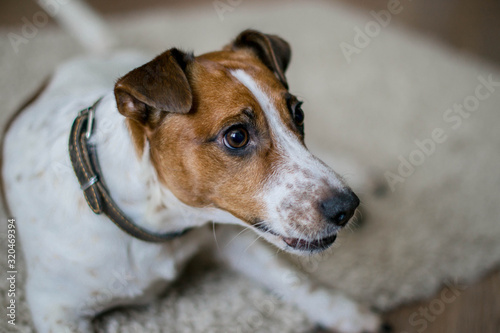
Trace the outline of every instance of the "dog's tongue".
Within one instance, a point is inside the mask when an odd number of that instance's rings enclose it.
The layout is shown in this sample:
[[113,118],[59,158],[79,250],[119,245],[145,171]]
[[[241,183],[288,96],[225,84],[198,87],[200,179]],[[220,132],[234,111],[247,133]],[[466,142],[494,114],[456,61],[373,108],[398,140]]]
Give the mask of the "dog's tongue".
[[304,240],[300,240],[296,238],[283,238],[284,241],[290,246],[295,248],[296,247],[299,245],[302,246],[306,246],[309,244]]
[[323,247],[331,245],[336,239],[337,235],[332,235],[332,236],[319,240],[317,240],[309,242],[305,240],[296,238],[284,237],[283,238],[283,239],[289,246],[294,248],[309,249],[314,249]]

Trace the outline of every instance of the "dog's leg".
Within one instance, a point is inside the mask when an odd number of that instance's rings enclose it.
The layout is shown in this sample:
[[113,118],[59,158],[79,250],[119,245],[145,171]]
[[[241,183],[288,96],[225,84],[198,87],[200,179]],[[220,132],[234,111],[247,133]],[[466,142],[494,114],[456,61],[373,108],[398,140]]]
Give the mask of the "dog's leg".
[[233,229],[227,229],[223,227],[218,231],[217,238],[219,245],[218,253],[221,258],[233,268],[262,284],[272,292],[285,300],[294,304],[308,315],[311,320],[323,327],[344,333],[377,332],[380,325],[379,317],[367,310],[339,292],[334,290],[319,286],[308,279],[299,279],[297,272],[289,262],[282,258],[266,244],[256,241],[257,236],[252,231],[246,231],[238,235]]
[[26,289],[33,320],[38,333],[89,333],[93,332],[90,318],[83,317],[78,314],[78,305],[76,305],[70,295],[60,291],[52,292],[40,287],[36,282],[28,281]]

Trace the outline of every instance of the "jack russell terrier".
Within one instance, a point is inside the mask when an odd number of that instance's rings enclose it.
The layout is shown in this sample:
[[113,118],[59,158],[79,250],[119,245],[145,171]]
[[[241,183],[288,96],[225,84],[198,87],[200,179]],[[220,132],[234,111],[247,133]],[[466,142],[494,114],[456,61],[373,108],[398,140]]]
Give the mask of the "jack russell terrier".
[[[290,45],[279,37],[247,29],[221,51],[195,56],[173,48],[118,79],[112,92],[113,68],[131,70],[133,60],[118,56],[101,61],[74,61],[61,66],[40,96],[12,121],[5,136],[2,170],[7,202],[17,222],[27,266],[27,298],[35,326],[40,333],[92,332],[92,317],[113,307],[147,302],[174,280],[188,260],[200,249],[214,244],[214,233],[219,244],[214,255],[296,305],[315,323],[338,332],[376,332],[379,328],[379,318],[337,291],[316,286],[312,281],[291,282],[285,278],[294,269],[288,262],[276,256],[275,251],[245,234],[238,236],[234,228],[219,226],[213,230],[211,222],[243,225],[282,250],[301,255],[308,255],[325,250],[333,244],[339,231],[349,222],[359,204],[358,198],[340,176],[308,151],[304,143],[304,114],[301,101],[289,91],[285,73],[291,57]],[[109,297],[100,297],[118,271],[130,272],[127,287],[113,292]]]

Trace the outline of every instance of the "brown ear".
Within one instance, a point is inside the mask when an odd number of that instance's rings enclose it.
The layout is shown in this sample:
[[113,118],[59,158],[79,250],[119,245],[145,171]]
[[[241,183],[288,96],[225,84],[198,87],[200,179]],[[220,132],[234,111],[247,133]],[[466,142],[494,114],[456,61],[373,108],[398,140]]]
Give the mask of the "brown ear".
[[193,59],[192,55],[184,53],[174,48],[163,53],[144,65],[133,70],[118,80],[115,86],[114,91],[118,109],[120,113],[127,117],[136,121],[143,125],[150,124],[156,119],[160,118],[162,112],[188,113],[192,105],[192,96],[191,89],[186,74],[186,68]]
[[265,34],[255,30],[246,30],[239,34],[231,46],[234,51],[241,48],[250,48],[264,64],[271,70],[288,90],[288,84],[284,74],[290,61],[291,55],[291,50],[289,44],[281,38],[275,35]]

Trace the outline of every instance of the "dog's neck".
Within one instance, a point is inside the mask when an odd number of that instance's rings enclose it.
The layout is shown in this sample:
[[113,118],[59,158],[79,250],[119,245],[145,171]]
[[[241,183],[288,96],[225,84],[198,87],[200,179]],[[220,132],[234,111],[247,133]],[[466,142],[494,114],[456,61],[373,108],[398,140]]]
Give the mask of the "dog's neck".
[[102,175],[112,197],[118,206],[137,224],[149,230],[156,232],[172,232],[202,225],[213,220],[223,223],[241,223],[230,214],[214,208],[196,208],[188,206],[181,202],[164,186],[159,182],[156,171],[150,160],[149,151],[149,144],[146,140],[143,150],[137,149],[131,137],[130,129],[127,125],[126,120],[118,111],[113,93],[110,92],[104,96],[95,113],[95,129],[90,141],[96,145]]

